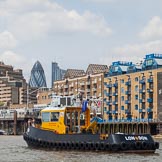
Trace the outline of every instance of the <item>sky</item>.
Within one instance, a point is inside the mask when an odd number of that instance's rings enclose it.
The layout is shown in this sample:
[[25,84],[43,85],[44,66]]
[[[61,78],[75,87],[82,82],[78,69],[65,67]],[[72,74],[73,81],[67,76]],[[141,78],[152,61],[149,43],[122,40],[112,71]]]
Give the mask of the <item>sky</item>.
[[155,53],[162,54],[162,0],[82,0],[0,0],[0,61],[2,61],[8,65],[12,65],[16,69],[23,69],[23,73],[26,80],[28,81],[30,76],[30,72],[34,63],[38,60],[40,61],[44,69],[48,86],[49,88],[51,85],[51,63],[55,61],[63,69],[82,69],[86,71],[89,64],[99,64],[110,65],[114,61],[131,61],[134,63],[140,62],[144,58],[146,54]]

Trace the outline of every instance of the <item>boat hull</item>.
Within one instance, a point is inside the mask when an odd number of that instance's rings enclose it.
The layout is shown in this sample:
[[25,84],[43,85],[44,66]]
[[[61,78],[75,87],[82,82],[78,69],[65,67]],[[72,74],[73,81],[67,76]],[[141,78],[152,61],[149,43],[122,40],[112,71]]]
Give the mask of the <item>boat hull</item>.
[[129,134],[111,134],[107,139],[101,140],[99,134],[57,134],[51,131],[43,130],[37,128],[31,127],[30,127],[26,133],[24,133],[23,137],[29,147],[36,148],[42,148],[60,150],[91,150],[102,151],[119,152],[123,152],[144,153],[154,153],[156,149],[160,148],[159,147],[159,143],[158,142],[154,142],[153,138],[148,134],[135,135]]

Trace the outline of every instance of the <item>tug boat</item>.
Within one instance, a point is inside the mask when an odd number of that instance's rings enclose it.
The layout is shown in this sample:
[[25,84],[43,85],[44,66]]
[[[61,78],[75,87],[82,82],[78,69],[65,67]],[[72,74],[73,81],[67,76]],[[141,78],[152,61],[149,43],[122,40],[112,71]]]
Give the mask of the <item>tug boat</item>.
[[97,118],[99,117],[94,117],[92,121],[90,121],[90,108],[86,105],[88,105],[88,101],[82,101],[82,105],[78,99],[72,99],[72,97],[63,97],[55,96],[51,105],[41,111],[41,122],[39,125],[37,122],[32,126],[30,122],[27,132],[24,133],[23,137],[29,147],[36,148],[42,148],[60,150],[88,150],[98,151],[119,152],[123,152],[146,153],[154,153],[156,149],[159,149],[159,143],[154,141],[150,134],[126,134],[118,132],[114,134],[106,135],[108,134],[99,134],[97,130],[97,122],[102,119]]

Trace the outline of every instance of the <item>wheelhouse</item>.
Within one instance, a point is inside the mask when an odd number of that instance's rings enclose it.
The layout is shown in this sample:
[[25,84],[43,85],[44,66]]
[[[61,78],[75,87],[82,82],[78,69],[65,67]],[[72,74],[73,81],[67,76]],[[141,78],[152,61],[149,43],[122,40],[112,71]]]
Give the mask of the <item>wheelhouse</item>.
[[55,99],[53,106],[48,107],[42,110],[41,113],[41,117],[42,123],[41,128],[45,130],[50,130],[56,132],[54,133],[62,134],[66,134],[79,133],[83,130],[87,128],[90,124],[90,109],[88,108],[84,111],[86,112],[82,112],[82,106],[77,103],[73,103],[73,107],[71,104],[72,103],[70,98],[66,97],[63,97],[63,101],[62,98],[59,98],[60,101],[56,101]]

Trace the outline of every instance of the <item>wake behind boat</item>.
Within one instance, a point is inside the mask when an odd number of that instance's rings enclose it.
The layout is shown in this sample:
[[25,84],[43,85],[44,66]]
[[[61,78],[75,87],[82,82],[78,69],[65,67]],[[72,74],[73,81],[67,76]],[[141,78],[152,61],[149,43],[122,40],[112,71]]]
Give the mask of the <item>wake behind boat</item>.
[[41,111],[41,124],[35,124],[35,126],[29,126],[28,130],[23,136],[29,147],[40,148],[56,149],[63,150],[90,150],[118,152],[133,152],[137,153],[146,152],[150,152],[154,153],[159,147],[159,143],[154,141],[150,134],[126,134],[118,132],[118,133],[108,135],[99,133],[97,127],[97,123],[99,119],[96,117],[93,118],[92,122],[90,122],[90,109],[87,101],[83,101],[81,105],[80,99],[75,99],[71,97],[63,97],[55,96],[55,97],[51,105]]

